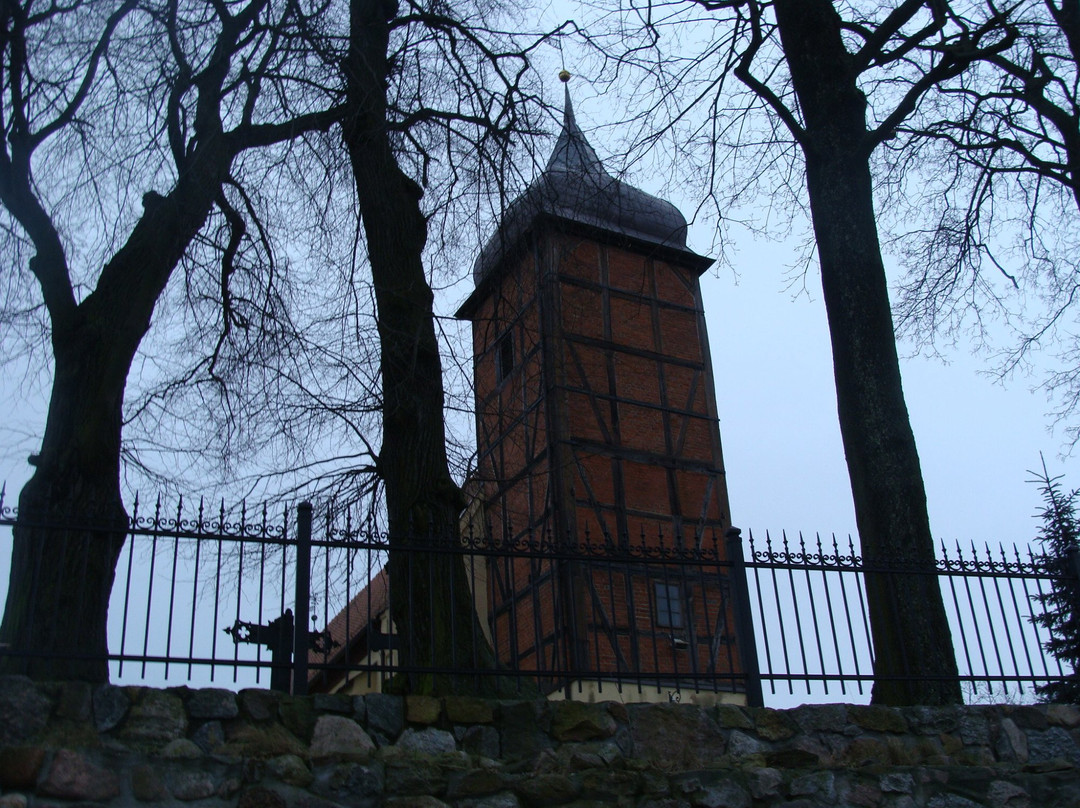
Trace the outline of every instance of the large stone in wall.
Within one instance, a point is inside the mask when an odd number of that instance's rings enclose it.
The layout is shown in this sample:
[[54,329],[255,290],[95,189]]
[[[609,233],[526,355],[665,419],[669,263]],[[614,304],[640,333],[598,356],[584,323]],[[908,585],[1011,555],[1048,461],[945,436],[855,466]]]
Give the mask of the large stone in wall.
[[353,714],[353,697],[346,694],[338,693],[331,694],[315,694],[312,698],[312,704],[316,712],[322,713],[331,712],[329,713],[349,714]]
[[226,727],[225,744],[217,749],[215,753],[228,758],[246,758],[261,759],[287,755],[305,756],[308,748],[297,738],[280,724],[263,722],[255,723],[244,721],[234,721]]
[[437,722],[441,713],[441,703],[439,699],[432,696],[413,694],[405,697],[406,718],[408,722],[429,725]]
[[77,752],[62,749],[56,752],[48,771],[38,787],[39,793],[46,796],[83,801],[98,801],[107,800],[117,796],[120,792],[119,780],[115,773],[90,762]]
[[568,701],[555,703],[551,724],[551,734],[557,741],[583,741],[608,738],[615,734],[617,725],[607,708],[606,702],[599,704]]
[[441,794],[445,793],[450,772],[433,757],[407,754],[396,754],[384,761],[387,793],[397,796],[417,796],[427,794]]
[[862,729],[875,732],[881,732],[902,733],[907,731],[907,725],[901,712],[895,708],[881,705],[847,705],[846,709],[848,721]]
[[494,712],[492,703],[484,699],[460,696],[449,696],[444,699],[444,706],[447,720],[455,724],[488,724],[494,720]]
[[420,730],[409,728],[404,731],[398,740],[396,746],[409,752],[428,755],[435,755],[455,752],[458,746],[452,734],[447,731],[428,727]]
[[236,694],[227,690],[214,688],[197,690],[192,693],[187,702],[187,709],[190,717],[200,719],[231,719],[239,716],[239,708],[237,702]]
[[315,725],[309,752],[312,762],[318,764],[333,761],[367,762],[376,746],[366,731],[350,718],[338,715],[324,715],[319,717]]
[[560,773],[534,775],[521,778],[513,784],[514,791],[530,806],[563,805],[577,797],[581,792],[582,786],[579,777]]
[[501,704],[495,726],[499,730],[502,754],[509,760],[533,760],[546,750],[552,748],[553,744],[547,732],[551,719],[551,705],[544,700],[534,701],[511,702]]
[[311,783],[313,779],[312,772],[299,756],[287,754],[266,760],[266,772],[278,781],[294,786],[305,787]]
[[7,745],[23,743],[44,729],[48,720],[52,706],[50,702],[28,678],[20,676],[2,676],[0,680],[0,744]]
[[278,703],[278,714],[283,725],[295,736],[305,742],[310,742],[318,717],[309,698],[286,696],[282,696]]
[[501,751],[501,743],[499,733],[494,727],[481,725],[474,725],[461,729],[461,749],[470,754],[491,758],[499,758]]
[[1028,753],[1028,763],[1035,764],[1055,760],[1067,761],[1071,766],[1080,766],[1080,749],[1077,745],[1076,739],[1072,737],[1068,731],[1060,727],[1051,727],[1045,730],[1029,731],[1027,735]]
[[704,709],[693,705],[671,704],[632,705],[629,710],[634,756],[643,760],[665,764],[675,769],[698,769],[718,766],[726,752],[726,742],[723,734],[713,720],[708,717]]
[[392,743],[400,734],[404,728],[404,700],[399,696],[377,693],[373,693],[365,696],[366,717],[369,731],[380,735]]
[[193,770],[179,770],[171,772],[167,780],[169,790],[176,799],[186,802],[191,802],[197,800],[204,800],[214,795],[216,791],[216,784],[212,775],[205,771]]
[[130,701],[124,689],[107,684],[103,684],[95,689],[92,696],[92,703],[93,715],[96,729],[100,732],[106,732],[118,726],[125,716],[130,706]]
[[310,788],[315,795],[333,801],[333,806],[377,806],[380,802],[380,795],[386,792],[385,770],[381,763],[375,762],[369,765],[354,763],[342,763],[327,767],[321,767],[315,772],[315,776]]
[[239,701],[245,715],[255,721],[266,721],[276,718],[278,711],[278,704],[283,697],[283,695],[274,691],[259,689],[245,689],[240,692]]
[[176,694],[147,688],[133,688],[128,690],[131,705],[118,731],[119,737],[130,745],[141,748],[156,749],[163,747],[169,742],[185,736],[188,724],[183,702]]
[[452,773],[448,779],[446,795],[451,799],[467,798],[491,795],[502,791],[506,785],[506,778],[497,767],[491,767],[470,769]]
[[762,708],[754,711],[755,730],[760,737],[769,741],[777,741],[789,739],[798,732],[798,726],[794,719],[790,716],[788,711]]

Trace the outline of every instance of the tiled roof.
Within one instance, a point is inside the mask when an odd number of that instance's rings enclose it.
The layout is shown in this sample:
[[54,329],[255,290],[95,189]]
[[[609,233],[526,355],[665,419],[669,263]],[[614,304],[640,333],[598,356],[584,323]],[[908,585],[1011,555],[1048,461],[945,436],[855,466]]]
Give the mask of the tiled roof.
[[[388,606],[389,579],[385,566],[349,603],[347,607],[341,610],[330,622],[327,628],[332,639],[339,644],[330,655],[328,662],[338,662],[345,661],[350,643],[369,630],[371,625]],[[312,651],[309,655],[309,662],[323,662],[322,654]]]

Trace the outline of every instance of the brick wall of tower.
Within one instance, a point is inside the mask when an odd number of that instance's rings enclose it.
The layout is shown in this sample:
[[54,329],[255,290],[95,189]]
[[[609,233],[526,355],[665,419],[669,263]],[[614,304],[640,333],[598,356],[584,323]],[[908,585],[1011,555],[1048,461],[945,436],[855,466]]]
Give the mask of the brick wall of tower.
[[[531,537],[534,541],[697,546],[721,540],[730,520],[697,274],[692,270],[585,237],[547,231],[496,281],[473,315],[478,456],[477,471],[485,502],[485,521],[495,536]],[[597,568],[520,558],[493,564],[490,587],[493,640],[499,658],[542,670],[564,664],[571,645],[577,647],[577,665],[590,671],[613,672],[642,666],[661,673],[739,669],[728,628],[734,624],[716,572],[673,567]],[[682,627],[658,625],[658,585],[677,584],[685,613]],[[509,334],[513,344],[513,368],[500,373],[499,344]]]
[[[473,316],[475,398],[477,410],[477,477],[484,501],[482,529],[497,540],[542,541],[551,535],[553,496],[548,458],[548,406],[544,395],[539,270],[533,253],[528,253],[501,275]],[[521,558],[499,558],[489,568],[489,606],[494,649],[499,659],[524,667],[542,670],[554,666],[561,636],[556,570],[550,561]],[[508,337],[511,342],[511,367],[500,370],[499,344]]]
[[[729,524],[727,496],[698,279],[694,271],[626,249],[574,236],[554,237],[559,280],[559,398],[567,401],[560,440],[578,538],[656,547],[722,545],[723,532]],[[585,614],[587,658],[600,670],[646,668],[666,673],[734,669],[739,666],[728,629],[733,619],[713,568],[708,570],[650,565],[612,576],[609,570],[596,569],[582,586],[589,594],[578,602]],[[677,585],[685,608],[684,622],[678,629],[659,624],[656,586]]]
[[567,404],[562,441],[572,459],[573,495],[579,529],[617,537],[666,536],[669,541],[698,542],[702,536],[727,527],[728,509],[719,436],[697,275],[690,270],[624,249],[573,236],[559,236],[555,253],[558,259],[561,312],[558,345],[561,359],[559,389]]

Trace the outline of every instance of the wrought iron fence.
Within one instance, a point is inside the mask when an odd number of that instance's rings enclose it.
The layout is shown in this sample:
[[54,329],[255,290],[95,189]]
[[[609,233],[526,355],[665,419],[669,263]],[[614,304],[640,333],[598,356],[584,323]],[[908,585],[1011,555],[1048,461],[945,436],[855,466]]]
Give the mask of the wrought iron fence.
[[[137,496],[126,528],[127,538],[118,560],[109,607],[108,626],[110,674],[113,681],[170,684],[185,682],[214,683],[228,676],[234,684],[266,682],[270,651],[257,644],[246,650],[225,634],[250,610],[258,623],[266,614],[290,615],[296,599],[297,542],[295,536],[296,514],[285,508],[275,514],[265,507],[252,514],[243,506],[233,511],[200,500],[193,506],[180,497],[171,508],[159,498],[149,512]],[[17,508],[9,505],[0,490],[0,525],[9,529],[0,532],[0,590],[6,600],[11,552],[17,525],[38,530],[77,530],[84,547],[71,550],[83,557],[93,551],[91,545],[115,528],[99,528],[92,515],[43,523],[20,518]],[[33,657],[59,654],[35,648],[0,648],[0,654]],[[34,615],[31,621],[65,618],[61,614]],[[49,612],[49,603],[38,603],[39,610]],[[291,663],[278,657],[288,673]]]
[[[761,661],[761,675],[774,702],[789,696],[832,698],[866,697],[873,682],[873,648],[863,582],[865,573],[894,573],[896,568],[867,566],[850,536],[842,543],[835,536],[807,538],[800,534],[793,538],[782,532],[776,541],[768,532],[762,542],[749,537],[746,567]],[[1050,633],[1031,619],[1042,610],[1038,598],[1054,585],[1055,575],[1047,569],[1038,551],[1030,545],[950,545],[939,543],[935,567],[928,569],[903,568],[902,573],[937,576],[950,626],[959,675],[969,700],[1033,700],[1036,685],[1071,675],[1072,669],[1043,650]]]
[[[867,700],[873,677],[873,650],[862,584],[866,568],[853,541],[774,537],[711,536],[695,547],[674,546],[663,535],[615,544],[572,544],[541,535],[512,543],[483,533],[452,544],[423,537],[399,549],[405,569],[391,581],[385,569],[390,550],[385,534],[333,507],[249,510],[156,502],[150,512],[136,499],[110,602],[108,660],[114,682],[272,687],[279,689],[381,689],[396,675],[456,674],[575,697],[590,691],[602,699],[627,689],[646,698],[677,698],[692,693],[745,693],[749,701],[779,705],[811,700]],[[1032,699],[1036,684],[1069,675],[1072,671],[1042,650],[1049,635],[1030,619],[1054,580],[1032,548],[942,547],[936,567],[916,573],[937,576],[945,598],[961,677],[972,699]],[[454,638],[452,656],[436,663],[404,659],[397,629],[442,607],[420,576],[436,576],[436,566],[415,561],[436,556],[459,559],[480,620],[474,624],[495,654],[495,669],[478,662],[479,635]],[[0,499],[0,570],[0,597],[9,577],[5,564],[19,514]],[[35,649],[0,648],[0,655],[34,655]],[[410,595],[394,612],[393,586]]]

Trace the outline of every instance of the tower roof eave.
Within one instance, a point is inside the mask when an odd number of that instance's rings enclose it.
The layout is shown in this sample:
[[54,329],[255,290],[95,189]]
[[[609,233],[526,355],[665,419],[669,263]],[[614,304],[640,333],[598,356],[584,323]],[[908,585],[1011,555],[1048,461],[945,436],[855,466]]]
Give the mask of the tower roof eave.
[[663,243],[629,232],[615,231],[606,226],[600,226],[581,216],[564,216],[544,211],[540,211],[531,216],[514,235],[514,239],[508,239],[501,244],[501,249],[492,259],[492,263],[473,291],[459,307],[454,315],[456,319],[469,320],[473,318],[480,303],[490,292],[492,288],[507,271],[516,257],[524,250],[532,235],[544,230],[558,229],[563,232],[576,233],[613,245],[626,247],[678,266],[690,269],[699,276],[715,263],[714,259],[696,253],[684,246]]

